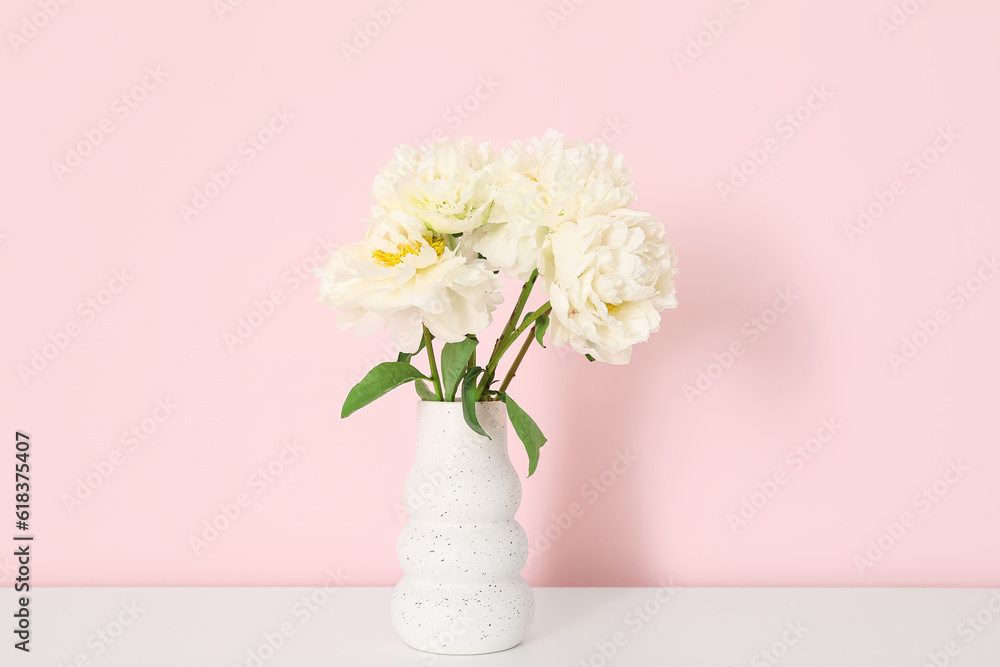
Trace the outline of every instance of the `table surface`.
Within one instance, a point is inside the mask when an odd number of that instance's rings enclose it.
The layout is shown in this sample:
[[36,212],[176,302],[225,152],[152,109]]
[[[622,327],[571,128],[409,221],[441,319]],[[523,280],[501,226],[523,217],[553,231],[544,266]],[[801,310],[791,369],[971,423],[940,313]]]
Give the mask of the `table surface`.
[[[40,588],[31,594],[32,634],[30,655],[14,649],[11,631],[5,628],[0,664],[95,667],[200,666],[239,667],[379,666],[421,667],[429,665],[524,666],[589,666],[781,667],[924,667],[1000,667],[1000,591],[994,589],[828,588],[536,588],[537,616],[526,641],[511,650],[482,656],[439,656],[410,649],[395,637],[389,616],[391,588]],[[8,627],[16,598],[12,589],[4,587],[2,610]]]

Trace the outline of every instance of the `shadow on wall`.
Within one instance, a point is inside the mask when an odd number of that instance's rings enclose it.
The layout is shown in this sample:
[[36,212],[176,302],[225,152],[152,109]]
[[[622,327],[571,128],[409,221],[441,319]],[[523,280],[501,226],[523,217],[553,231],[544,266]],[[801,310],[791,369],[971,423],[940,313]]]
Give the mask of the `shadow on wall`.
[[[571,390],[571,400],[553,401],[546,419],[564,451],[559,472],[547,481],[543,526],[529,528],[529,541],[535,550],[541,535],[574,500],[583,506],[583,515],[552,541],[526,568],[531,580],[557,586],[665,586],[672,575],[685,579],[676,566],[663,560],[665,535],[671,535],[661,505],[667,471],[652,471],[645,467],[663,459],[663,451],[681,447],[720,448],[724,443],[675,441],[678,421],[730,419],[729,414],[714,414],[688,402],[681,388],[713,359],[717,341],[741,340],[740,325],[771,303],[776,290],[795,282],[776,257],[776,247],[760,237],[760,224],[720,230],[720,222],[694,220],[685,227],[692,234],[675,238],[681,272],[678,281],[679,308],[664,313],[660,331],[648,342],[634,349],[631,364],[625,368],[589,362],[574,352],[562,352],[557,376],[552,382]],[[737,381],[744,387],[749,415],[779,412],[812,371],[810,360],[816,339],[806,324],[807,335],[797,337],[794,344],[769,345],[747,350],[747,361],[722,381]],[[711,475],[711,470],[689,470],[684,475]]]

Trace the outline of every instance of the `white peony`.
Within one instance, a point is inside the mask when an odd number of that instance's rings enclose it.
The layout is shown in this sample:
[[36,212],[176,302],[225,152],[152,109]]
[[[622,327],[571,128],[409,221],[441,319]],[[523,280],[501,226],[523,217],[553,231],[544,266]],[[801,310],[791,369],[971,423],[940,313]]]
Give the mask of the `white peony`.
[[421,148],[403,145],[396,148],[393,156],[377,175],[374,181],[372,194],[378,204],[388,210],[402,210],[419,218],[429,230],[444,234],[466,233],[482,225],[487,220],[496,190],[493,163],[495,156],[489,143],[474,143],[470,139],[460,140],[445,139]]
[[512,148],[502,153],[497,162],[497,172],[502,178],[488,223],[473,234],[473,247],[494,266],[513,278],[526,280],[539,263],[539,253],[550,230],[565,220],[606,213],[630,205],[635,198],[622,157],[601,143],[587,143],[569,139],[550,129],[542,137],[523,142],[513,142]]
[[404,352],[416,352],[425,324],[434,336],[446,342],[459,342],[468,334],[477,334],[486,329],[492,321],[492,312],[502,300],[502,282],[481,260],[468,258],[452,247],[450,237],[437,235],[426,229],[419,219],[401,210],[389,211],[374,206],[364,242],[339,247],[316,274],[321,277],[320,300],[341,311],[337,324],[342,330],[355,325],[358,336],[370,335],[387,327],[395,344]]
[[666,238],[662,224],[648,213],[627,209],[618,209],[603,215],[590,216],[562,223],[548,237],[540,257],[542,281],[547,287],[552,308],[549,332],[554,345],[569,345],[578,352],[612,364],[629,363],[632,346],[645,340],[659,328],[661,310],[677,307],[674,278],[677,271],[674,253]]

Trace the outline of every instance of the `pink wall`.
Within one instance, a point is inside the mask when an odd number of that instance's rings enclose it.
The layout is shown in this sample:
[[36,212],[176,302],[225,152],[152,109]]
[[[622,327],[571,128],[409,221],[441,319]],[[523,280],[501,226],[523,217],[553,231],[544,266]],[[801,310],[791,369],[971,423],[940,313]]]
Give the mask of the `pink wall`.
[[[311,266],[334,244],[358,239],[372,177],[395,143],[422,141],[436,131],[505,143],[555,128],[580,138],[604,138],[632,164],[639,206],[662,217],[679,254],[679,307],[625,368],[592,365],[570,353],[534,350],[512,389],[549,436],[537,475],[526,481],[520,517],[536,550],[525,576],[535,585],[928,585],[1000,585],[997,407],[1000,231],[997,224],[999,4],[848,1],[506,2],[503,10],[467,1],[244,2],[220,18],[212,0],[160,4],[109,0],[64,4],[48,19],[34,0],[11,0],[0,15],[3,155],[0,177],[0,307],[4,312],[0,422],[9,467],[15,428],[32,434],[36,582],[49,585],[310,584],[339,572],[350,585],[391,585],[401,575],[394,555],[402,481],[413,452],[415,396],[402,390],[342,423],[338,408],[353,380],[380,359],[385,338],[358,340],[334,327],[334,314],[316,302]],[[237,519],[196,555],[188,539],[242,493],[249,501]],[[341,48],[375,13],[389,23],[347,60]],[[111,475],[70,511],[65,501],[94,470],[111,466]],[[589,484],[626,452],[633,460],[602,493]],[[52,166],[89,135],[97,146],[67,171]],[[240,345],[226,343],[258,305],[266,314]],[[752,156],[751,176],[724,197],[718,186]],[[19,371],[37,351],[54,356],[25,381]],[[565,531],[552,519],[575,503],[584,510]],[[258,475],[294,439],[275,478]],[[855,230],[859,206],[884,214]],[[13,493],[7,471],[0,488],[5,509]],[[522,474],[527,460],[516,440],[511,453]],[[737,526],[743,500],[760,506]],[[208,204],[185,221],[181,205]],[[0,557],[0,579],[10,582],[10,561]]]

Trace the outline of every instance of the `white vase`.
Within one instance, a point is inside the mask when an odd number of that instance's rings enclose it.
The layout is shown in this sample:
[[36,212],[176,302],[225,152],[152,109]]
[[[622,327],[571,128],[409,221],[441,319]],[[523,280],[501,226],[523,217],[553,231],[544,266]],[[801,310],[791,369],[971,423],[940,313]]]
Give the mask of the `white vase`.
[[395,588],[392,600],[393,625],[403,641],[414,648],[440,654],[477,654],[506,650],[524,639],[534,615],[534,594],[520,573],[528,558],[528,542],[524,531],[514,518],[521,499],[520,481],[507,453],[507,407],[501,402],[480,403],[476,405],[479,422],[492,439],[475,434],[465,422],[460,402],[419,402],[416,457],[404,485],[404,500],[411,516],[400,534],[397,553],[404,575]]

